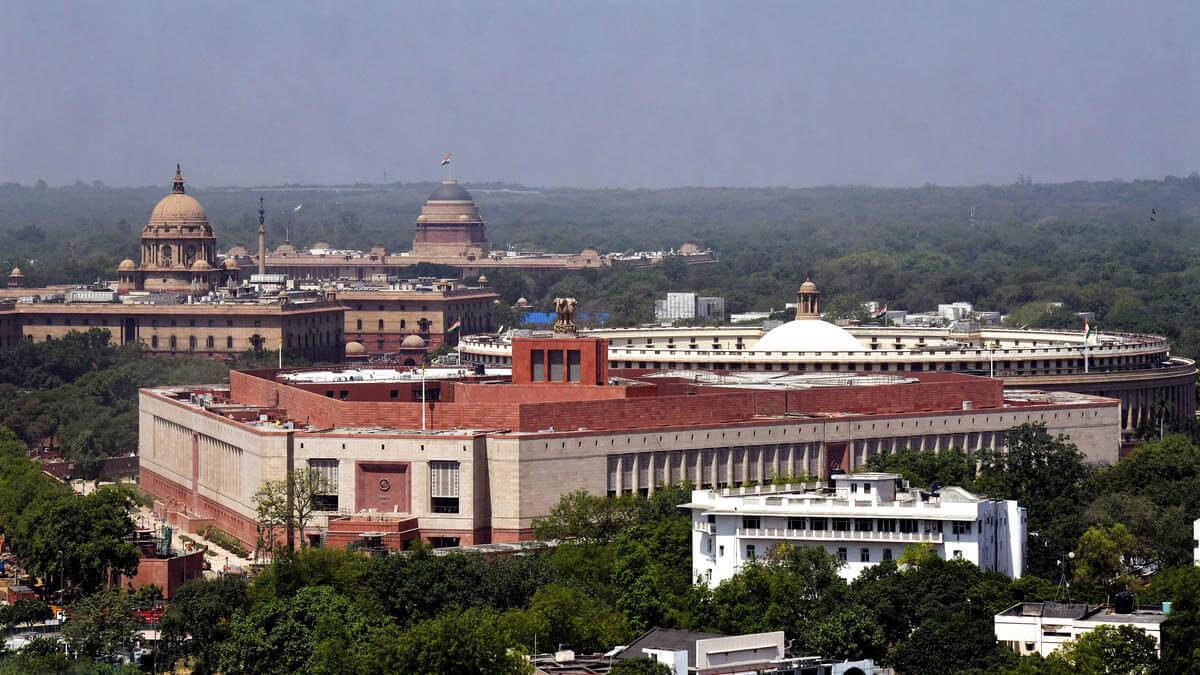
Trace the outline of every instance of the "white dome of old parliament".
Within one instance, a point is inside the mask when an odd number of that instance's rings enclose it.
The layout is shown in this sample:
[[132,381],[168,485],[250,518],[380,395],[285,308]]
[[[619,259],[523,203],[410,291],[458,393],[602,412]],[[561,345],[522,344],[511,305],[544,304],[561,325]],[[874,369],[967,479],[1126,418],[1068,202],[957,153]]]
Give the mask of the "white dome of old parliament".
[[759,352],[835,352],[864,351],[863,345],[845,329],[821,319],[819,311],[819,292],[811,280],[806,280],[797,293],[797,304],[796,319],[778,326],[767,333],[755,344],[753,350]]

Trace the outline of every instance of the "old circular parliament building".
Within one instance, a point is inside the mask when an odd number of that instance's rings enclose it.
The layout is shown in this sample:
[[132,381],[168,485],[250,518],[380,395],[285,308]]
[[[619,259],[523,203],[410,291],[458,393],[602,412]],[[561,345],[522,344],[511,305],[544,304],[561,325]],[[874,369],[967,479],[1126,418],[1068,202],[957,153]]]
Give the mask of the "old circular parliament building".
[[[1006,389],[1078,392],[1120,399],[1122,429],[1130,431],[1143,421],[1158,420],[1156,411],[1164,403],[1174,419],[1186,419],[1195,414],[1196,362],[1171,354],[1169,341],[1162,336],[1105,332],[1088,341],[1079,332],[980,327],[976,322],[957,322],[946,328],[864,326],[844,328],[820,319],[819,290],[810,279],[798,289],[796,318],[767,331],[755,326],[614,328],[583,330],[581,334],[607,339],[610,369],[645,369],[777,372],[874,373],[953,372],[1002,378]],[[462,338],[458,350],[465,361],[490,365],[511,365],[511,340],[508,336],[476,335]]]

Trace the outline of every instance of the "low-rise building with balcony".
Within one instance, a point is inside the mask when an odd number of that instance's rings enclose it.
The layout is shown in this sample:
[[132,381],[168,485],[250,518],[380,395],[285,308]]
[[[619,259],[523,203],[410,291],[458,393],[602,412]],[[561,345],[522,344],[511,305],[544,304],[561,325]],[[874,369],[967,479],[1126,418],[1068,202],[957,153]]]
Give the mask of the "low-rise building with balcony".
[[983,568],[1017,578],[1023,574],[1026,536],[1026,511],[1013,500],[997,500],[973,494],[957,486],[928,490],[912,489],[898,474],[882,473],[836,474],[826,482],[693,491],[691,501],[682,507],[691,510],[693,525],[693,577],[703,577],[711,587],[735,575],[748,562],[764,556],[782,544],[820,547],[844,561],[839,574],[849,580],[881,561],[898,559],[908,545],[924,544],[941,557],[967,560]]

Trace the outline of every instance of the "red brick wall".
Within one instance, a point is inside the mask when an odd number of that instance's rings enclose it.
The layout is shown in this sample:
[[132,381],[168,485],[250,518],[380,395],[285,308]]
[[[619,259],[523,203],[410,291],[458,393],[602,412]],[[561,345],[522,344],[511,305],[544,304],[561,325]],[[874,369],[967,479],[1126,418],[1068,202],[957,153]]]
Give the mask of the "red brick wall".
[[868,414],[901,413],[960,410],[964,401],[972,401],[975,408],[992,408],[1003,406],[1003,383],[997,380],[964,376],[946,381],[923,381],[915,383],[859,387],[822,388],[789,391],[787,395],[787,412],[838,412]]
[[121,579],[121,585],[127,584],[136,589],[153,583],[162,590],[164,599],[170,599],[184,582],[203,576],[204,550],[200,549],[189,553],[183,553],[173,558],[144,558],[139,561],[138,569],[134,576]]

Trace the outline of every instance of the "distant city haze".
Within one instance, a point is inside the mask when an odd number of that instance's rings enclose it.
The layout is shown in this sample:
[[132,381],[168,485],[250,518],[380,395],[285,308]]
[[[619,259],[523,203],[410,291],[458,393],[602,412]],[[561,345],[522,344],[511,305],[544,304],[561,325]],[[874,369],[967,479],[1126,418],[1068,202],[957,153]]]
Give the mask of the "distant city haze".
[[449,151],[455,175],[468,182],[502,181],[544,186],[606,187],[879,185],[1011,183],[1020,173],[1038,182],[1150,178],[1200,171],[1200,52],[1195,42],[1200,2],[642,2],[241,3],[237,2],[2,2],[0,13],[0,182],[59,184],[99,180],[110,185],[168,185],[179,161],[189,182],[202,186],[433,180],[446,175],[438,161]]

